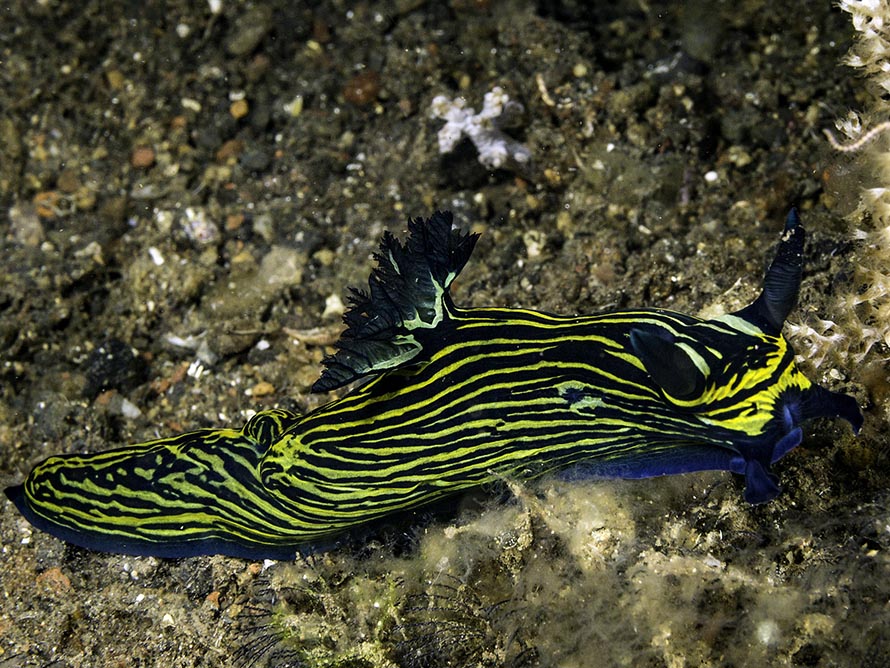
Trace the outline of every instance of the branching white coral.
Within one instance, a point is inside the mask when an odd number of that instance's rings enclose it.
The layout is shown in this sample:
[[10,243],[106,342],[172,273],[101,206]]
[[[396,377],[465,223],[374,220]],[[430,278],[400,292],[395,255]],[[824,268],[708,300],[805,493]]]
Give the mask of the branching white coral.
[[502,128],[509,125],[524,110],[520,103],[510,100],[509,95],[498,86],[484,96],[482,111],[476,114],[474,108],[466,106],[466,100],[462,97],[450,99],[445,96],[436,96],[431,102],[431,116],[447,121],[438,133],[439,152],[443,154],[452,151],[464,137],[468,137],[477,148],[479,162],[490,170],[513,165],[524,165],[530,161],[531,153],[528,148],[503,132]]

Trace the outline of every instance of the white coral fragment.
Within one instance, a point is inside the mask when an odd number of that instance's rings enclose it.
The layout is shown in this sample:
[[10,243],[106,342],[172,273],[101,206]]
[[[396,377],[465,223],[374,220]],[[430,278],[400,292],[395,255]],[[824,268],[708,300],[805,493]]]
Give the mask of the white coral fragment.
[[464,137],[469,138],[477,149],[479,162],[488,169],[496,169],[513,165],[524,165],[531,160],[531,152],[527,147],[504,133],[502,128],[522,113],[523,108],[521,104],[510,99],[509,95],[499,87],[495,87],[484,95],[482,111],[476,114],[474,108],[468,107],[465,98],[459,97],[452,99],[442,95],[434,97],[431,104],[431,116],[447,121],[438,133],[439,152],[443,154],[452,151]]

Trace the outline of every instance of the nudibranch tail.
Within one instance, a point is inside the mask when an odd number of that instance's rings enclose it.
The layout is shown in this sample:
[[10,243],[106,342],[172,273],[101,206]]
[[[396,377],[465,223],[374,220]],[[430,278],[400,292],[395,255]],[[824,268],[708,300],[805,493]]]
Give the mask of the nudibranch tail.
[[282,500],[269,496],[258,475],[260,457],[299,417],[283,409],[259,413],[240,429],[205,429],[155,441],[89,455],[67,455],[51,457],[36,466],[23,484],[7,488],[4,492],[33,526],[87,549],[145,556],[180,557],[218,553],[247,558],[292,558],[303,534],[299,511]]
[[855,399],[814,385],[796,366],[794,353],[780,330],[797,301],[801,280],[805,231],[793,209],[759,295],[747,308],[710,320],[652,307],[566,317],[512,308],[460,308],[452,303],[448,289],[469,258],[478,236],[454,229],[448,212],[410,221],[406,243],[384,234],[366,292],[354,291],[341,338],[313,390],[326,391],[368,376],[370,381],[304,416],[274,410],[257,414],[241,429],[204,430],[96,454],[52,457],[37,465],[22,484],[5,490],[24,516],[40,529],[91,549],[172,557],[216,553],[255,558],[281,558],[332,543],[337,537],[503,476],[530,478],[557,470],[580,476],[639,478],[722,469],[745,477],[745,500],[761,504],[780,493],[778,478],[769,468],[802,442],[804,422],[819,417],[842,417],[858,432],[863,418]]

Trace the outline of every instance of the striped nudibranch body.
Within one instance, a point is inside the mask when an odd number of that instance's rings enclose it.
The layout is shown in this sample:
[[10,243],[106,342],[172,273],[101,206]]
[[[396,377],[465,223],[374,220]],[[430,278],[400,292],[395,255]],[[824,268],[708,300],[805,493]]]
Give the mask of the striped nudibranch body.
[[218,553],[254,557],[288,557],[301,548],[327,544],[341,533],[400,511],[410,510],[502,476],[535,477],[557,469],[575,477],[646,477],[703,470],[727,470],[746,476],[746,498],[753,503],[765,502],[780,492],[770,466],[802,441],[801,422],[817,416],[843,416],[858,430],[863,420],[854,399],[813,385],[795,366],[793,352],[779,331],[799,290],[804,232],[793,210],[759,298],[743,310],[708,321],[661,309],[638,309],[571,317],[507,308],[457,308],[447,290],[468,259],[477,237],[452,230],[450,213],[412,222],[406,245],[385,234],[367,293],[355,291],[343,334],[314,390],[325,391],[371,375],[370,382],[302,417],[279,409],[259,413],[241,429],[203,430],[97,454],[50,457],[36,467],[23,484],[6,491],[32,524],[62,538],[93,549],[166,556]]

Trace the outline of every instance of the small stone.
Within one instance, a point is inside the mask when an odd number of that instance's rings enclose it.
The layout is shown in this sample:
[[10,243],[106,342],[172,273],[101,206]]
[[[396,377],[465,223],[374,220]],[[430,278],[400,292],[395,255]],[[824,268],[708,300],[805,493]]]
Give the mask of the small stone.
[[546,243],[546,236],[541,230],[529,230],[523,234],[523,241],[526,247],[526,254],[529,259],[535,259],[541,256]]
[[248,352],[247,357],[248,363],[253,366],[258,367],[274,361],[278,353],[275,348],[270,344],[268,340],[262,339],[254,344]]
[[215,243],[219,240],[220,236],[219,228],[215,222],[209,218],[206,212],[203,208],[195,207],[187,207],[185,210],[185,217],[181,222],[183,230],[188,238],[200,246],[205,246]]
[[133,403],[126,398],[122,398],[120,408],[121,413],[126,419],[134,420],[141,416],[141,410]]
[[258,46],[270,29],[272,24],[272,9],[265,5],[258,5],[249,9],[243,14],[237,18],[227,38],[225,48],[228,53],[235,56],[243,56],[249,54]]
[[37,586],[43,593],[56,595],[70,592],[72,588],[70,580],[58,567],[53,567],[44,571],[37,576],[36,581]]
[[210,609],[214,610],[218,610],[220,606],[220,591],[214,590],[208,594],[205,598],[205,602]]
[[152,261],[155,265],[159,267],[165,264],[165,259],[163,255],[159,249],[152,246],[148,248],[148,252],[150,256]]
[[268,396],[269,395],[274,394],[275,390],[274,386],[270,383],[266,381],[260,381],[251,388],[250,395],[254,397]]
[[251,171],[261,172],[267,169],[271,163],[272,157],[269,152],[260,148],[247,150],[240,158],[240,162],[243,167]]
[[261,237],[262,239],[271,244],[276,237],[274,218],[267,213],[257,213],[253,219],[253,231]]
[[192,98],[184,97],[181,100],[182,107],[186,109],[193,112],[198,113],[202,110],[202,106],[199,101]]
[[126,214],[127,202],[126,196],[114,196],[103,202],[99,210],[99,217],[105,222],[111,224],[117,223],[123,220]]
[[225,229],[228,231],[233,231],[237,230],[241,227],[244,222],[245,218],[243,214],[239,213],[227,215],[225,222]]
[[342,316],[345,311],[345,306],[342,300],[338,294],[334,293],[327,297],[325,303],[325,308],[321,318],[325,319]]
[[259,52],[247,65],[244,72],[246,79],[251,82],[259,81],[269,69],[271,65],[271,61],[269,57]]
[[31,438],[50,441],[58,441],[66,430],[71,428],[67,425],[73,409],[71,401],[65,396],[57,392],[37,392],[30,407],[30,412],[34,422],[34,427]]
[[104,390],[115,389],[122,391],[128,391],[145,382],[148,376],[148,368],[143,358],[138,355],[131,347],[122,341],[115,339],[111,339],[106,341],[93,351],[85,363],[86,386],[85,395],[92,398]]
[[80,187],[80,180],[77,170],[73,168],[66,168],[59,174],[56,185],[61,191],[70,194],[76,192]]
[[131,154],[130,162],[133,167],[139,169],[145,169],[151,167],[155,161],[155,152],[150,146],[136,146]]
[[544,176],[548,183],[553,186],[559,186],[562,182],[562,178],[561,173],[558,169],[550,168],[544,168]]
[[302,113],[304,101],[303,96],[298,94],[290,101],[283,105],[284,110],[292,117],[296,118]]
[[61,197],[57,191],[43,191],[36,194],[33,199],[33,203],[36,208],[36,213],[40,218],[49,219],[55,218],[59,210],[59,204]]
[[45,240],[45,232],[36,208],[32,203],[21,203],[13,206],[9,209],[9,218],[16,242],[32,247],[38,247]]
[[116,390],[108,390],[99,393],[95,398],[94,403],[98,406],[102,407],[107,408],[112,404],[115,399],[115,397],[119,396]]
[[95,207],[97,202],[96,193],[91,190],[83,189],[74,194],[74,206],[79,211],[86,211],[91,210]]
[[305,256],[295,249],[283,246],[273,246],[267,254],[262,258],[257,279],[265,292],[272,294],[279,292],[286,288],[301,285],[305,263]]
[[120,90],[124,87],[125,79],[123,73],[119,70],[113,69],[115,70],[110,70],[105,74],[109,87],[113,90]]
[[244,151],[245,145],[243,140],[233,139],[227,141],[216,151],[215,158],[217,162],[223,163],[227,162],[230,158],[236,158]]
[[336,258],[336,254],[333,250],[326,248],[322,248],[314,253],[312,257],[323,266],[327,267],[332,266]]
[[380,90],[380,76],[375,70],[364,70],[351,78],[347,83],[343,90],[343,94],[346,101],[358,106],[367,106],[376,100]]
[[249,105],[246,99],[242,99],[234,100],[231,104],[229,110],[231,116],[236,119],[240,119],[246,116],[249,110]]

